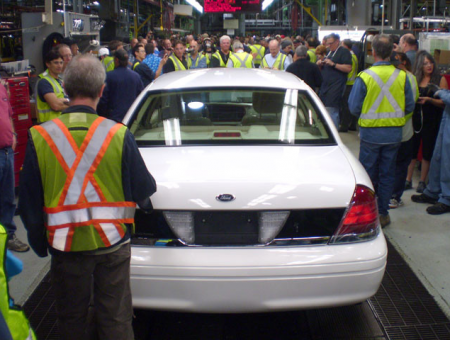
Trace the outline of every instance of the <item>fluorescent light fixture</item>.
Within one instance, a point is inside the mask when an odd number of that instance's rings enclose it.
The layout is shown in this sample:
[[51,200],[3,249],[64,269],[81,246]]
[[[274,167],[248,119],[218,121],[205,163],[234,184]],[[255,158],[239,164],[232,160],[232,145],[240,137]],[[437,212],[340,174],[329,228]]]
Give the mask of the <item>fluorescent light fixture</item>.
[[272,4],[274,0],[264,0],[262,4],[262,10],[264,11],[268,6]]
[[92,4],[96,6],[99,6],[100,5],[98,1],[94,1]]
[[197,1],[193,0],[186,0],[186,2],[192,6],[201,13],[203,13],[203,8]]

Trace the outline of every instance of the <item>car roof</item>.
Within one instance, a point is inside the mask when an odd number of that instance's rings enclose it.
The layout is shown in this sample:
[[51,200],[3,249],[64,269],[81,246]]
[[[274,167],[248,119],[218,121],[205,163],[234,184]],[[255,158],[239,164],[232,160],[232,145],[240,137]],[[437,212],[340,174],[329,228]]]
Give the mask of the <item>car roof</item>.
[[154,81],[147,89],[149,91],[193,88],[206,87],[256,87],[279,88],[285,89],[288,88],[295,88],[301,90],[305,90],[309,88],[304,82],[294,75],[290,73],[276,70],[254,69],[234,68],[210,68],[208,69],[201,69],[172,72],[161,76]]

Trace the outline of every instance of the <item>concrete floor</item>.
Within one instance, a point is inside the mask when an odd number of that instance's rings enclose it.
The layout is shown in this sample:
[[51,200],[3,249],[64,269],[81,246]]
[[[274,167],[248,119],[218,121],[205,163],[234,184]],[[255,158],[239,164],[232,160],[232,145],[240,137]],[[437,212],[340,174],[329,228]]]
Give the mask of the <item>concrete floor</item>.
[[[413,203],[410,199],[411,195],[415,194],[415,190],[409,190],[403,195],[404,206],[390,211],[392,224],[384,229],[385,235],[402,255],[415,273],[426,287],[448,317],[450,316],[450,213],[439,216],[428,215],[425,210],[427,205]],[[50,257],[39,258],[30,250],[26,253],[15,253],[24,263],[24,271],[19,275],[13,278],[10,283],[10,294],[19,305],[24,303],[47,272],[50,266]],[[347,146],[356,156],[359,152],[359,140],[357,132],[340,133],[341,138]],[[15,216],[15,221],[18,228],[17,235],[21,240],[26,241],[26,233],[19,217]],[[413,181],[414,187],[418,182],[418,172],[416,171]]]

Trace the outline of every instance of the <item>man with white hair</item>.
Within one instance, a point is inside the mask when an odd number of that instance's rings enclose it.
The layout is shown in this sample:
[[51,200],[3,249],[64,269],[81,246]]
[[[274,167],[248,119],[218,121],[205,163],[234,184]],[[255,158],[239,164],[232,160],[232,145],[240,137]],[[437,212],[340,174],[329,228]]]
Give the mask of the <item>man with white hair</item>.
[[275,38],[269,42],[269,49],[270,53],[265,55],[260,66],[260,68],[279,70],[286,70],[290,63],[286,55],[280,52],[280,44]]
[[[157,190],[155,180],[148,171],[131,132],[122,124],[97,116],[96,108],[105,86],[106,73],[100,61],[90,54],[75,56],[64,72],[64,86],[70,99],[70,106],[57,118],[30,129],[24,164],[21,174],[19,209],[31,246],[38,256],[46,257],[50,251],[52,284],[55,294],[58,327],[62,339],[111,339],[134,340],[132,324],[133,314],[130,284],[130,237],[133,227],[136,204],[144,211],[152,212],[152,205],[149,197]],[[118,50],[124,59],[123,67],[126,72],[133,72],[126,68],[128,56],[125,50]],[[89,301],[93,301],[95,308],[91,322],[89,316]],[[89,331],[95,323],[95,336]]]
[[230,50],[231,42],[231,38],[227,35],[223,35],[220,39],[220,49],[219,49],[212,55],[210,65],[211,68],[220,67],[226,67],[228,62],[228,60],[231,54]]
[[254,68],[253,60],[253,56],[250,54],[244,51],[244,47],[242,43],[238,40],[233,43],[233,49],[235,52],[230,55],[227,65],[228,68]]

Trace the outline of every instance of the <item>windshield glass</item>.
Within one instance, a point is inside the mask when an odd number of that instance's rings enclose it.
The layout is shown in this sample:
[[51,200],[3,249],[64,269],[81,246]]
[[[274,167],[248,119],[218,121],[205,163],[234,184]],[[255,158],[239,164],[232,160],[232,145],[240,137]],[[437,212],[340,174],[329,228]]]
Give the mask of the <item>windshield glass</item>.
[[188,144],[210,144],[214,145],[221,144],[328,144],[335,143],[322,116],[307,92],[302,92],[295,89],[277,90],[259,89],[255,88],[221,89],[214,88],[183,91],[151,92],[141,103],[129,124],[130,129],[139,145],[163,145],[172,146]]

